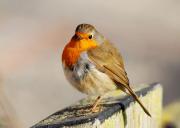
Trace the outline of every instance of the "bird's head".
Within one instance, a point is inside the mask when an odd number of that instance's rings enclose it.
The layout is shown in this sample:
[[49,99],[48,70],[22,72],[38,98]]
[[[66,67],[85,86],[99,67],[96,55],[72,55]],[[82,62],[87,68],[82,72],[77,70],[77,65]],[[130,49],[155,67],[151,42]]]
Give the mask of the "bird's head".
[[76,63],[80,55],[80,53],[88,50],[94,48],[98,47],[98,45],[104,41],[104,37],[95,29],[95,27],[89,24],[81,24],[76,27],[75,33],[71,40],[70,41],[65,47],[63,51],[62,57],[62,61],[68,66],[71,66]]

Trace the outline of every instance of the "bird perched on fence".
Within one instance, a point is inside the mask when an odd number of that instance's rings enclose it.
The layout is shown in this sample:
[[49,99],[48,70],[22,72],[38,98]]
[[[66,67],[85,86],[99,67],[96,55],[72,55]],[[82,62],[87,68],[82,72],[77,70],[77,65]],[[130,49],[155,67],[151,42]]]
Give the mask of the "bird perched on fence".
[[92,112],[96,111],[97,106],[100,100],[102,95],[108,92],[113,90],[120,89],[125,92],[132,96],[140,105],[144,111],[147,115],[151,116],[148,111],[141,102],[138,97],[131,88],[129,84],[129,80],[126,72],[124,66],[123,59],[120,53],[113,44],[109,42],[106,38],[95,29],[95,27],[89,24],[81,24],[77,26],[74,35],[70,41],[65,47],[62,54],[62,63],[65,75],[68,80],[74,87],[80,91],[89,95],[96,95],[97,98],[92,106]]

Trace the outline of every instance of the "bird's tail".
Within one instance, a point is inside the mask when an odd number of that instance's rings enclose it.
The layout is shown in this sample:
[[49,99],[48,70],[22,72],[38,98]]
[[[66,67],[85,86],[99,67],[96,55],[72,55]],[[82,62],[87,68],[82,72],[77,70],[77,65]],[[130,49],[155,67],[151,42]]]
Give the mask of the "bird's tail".
[[147,115],[151,117],[151,114],[149,112],[142,103],[139,99],[138,97],[130,87],[126,87],[126,88],[130,94],[139,104]]

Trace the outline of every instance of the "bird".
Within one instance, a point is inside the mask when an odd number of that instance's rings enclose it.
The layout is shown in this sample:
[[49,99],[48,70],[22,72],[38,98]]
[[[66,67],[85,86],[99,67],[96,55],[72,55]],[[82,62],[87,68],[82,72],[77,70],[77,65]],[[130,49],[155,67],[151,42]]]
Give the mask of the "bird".
[[90,96],[95,96],[97,97],[92,105],[91,112],[95,112],[98,105],[103,95],[114,90],[118,90],[119,89],[133,97],[139,104],[147,115],[151,117],[151,115],[142,103],[136,94],[130,86],[128,77],[125,68],[123,59],[119,51],[116,46],[112,43],[96,29],[93,25],[84,23],[78,25],[75,30],[75,34],[73,35],[71,39],[65,46],[62,53],[62,64],[63,70],[67,80],[69,81],[71,85],[81,92],[86,94]]

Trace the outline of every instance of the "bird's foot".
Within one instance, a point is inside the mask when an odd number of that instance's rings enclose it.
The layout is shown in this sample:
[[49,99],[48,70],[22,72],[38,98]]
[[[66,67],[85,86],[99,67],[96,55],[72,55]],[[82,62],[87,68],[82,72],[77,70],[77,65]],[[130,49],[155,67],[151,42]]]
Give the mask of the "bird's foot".
[[100,106],[95,106],[94,108],[94,106],[89,110],[93,113],[97,113],[101,111],[102,109],[102,107]]

